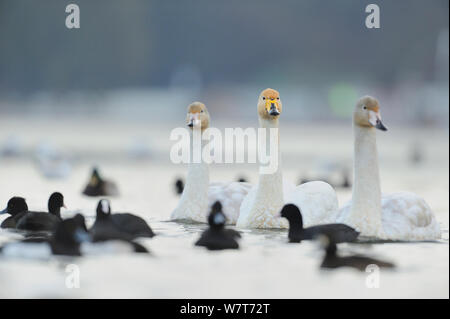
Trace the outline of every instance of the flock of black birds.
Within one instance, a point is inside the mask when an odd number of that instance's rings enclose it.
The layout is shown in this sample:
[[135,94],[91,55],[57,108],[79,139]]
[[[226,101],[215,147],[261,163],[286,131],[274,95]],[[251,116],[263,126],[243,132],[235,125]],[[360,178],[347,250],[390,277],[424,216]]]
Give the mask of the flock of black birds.
[[[1,224],[0,227],[20,231],[25,237],[18,242],[23,244],[30,243],[48,245],[52,254],[56,255],[79,256],[83,255],[82,247],[84,243],[91,245],[108,242],[117,242],[129,247],[129,251],[140,253],[148,253],[148,249],[134,240],[141,238],[151,238],[156,235],[145,220],[138,216],[128,213],[112,213],[110,201],[106,199],[100,199],[97,205],[95,221],[91,227],[87,228],[85,218],[82,214],[77,214],[73,217],[64,219],[60,217],[61,208],[65,206],[62,193],[54,192],[48,200],[48,212],[38,212],[30,211],[24,198],[20,197],[13,197],[8,201],[6,209],[0,212],[0,214],[10,214]],[[341,257],[337,254],[337,244],[356,241],[359,235],[355,229],[343,224],[330,224],[304,228],[301,210],[293,204],[286,204],[280,212],[279,217],[288,219],[289,224],[288,239],[289,243],[299,243],[305,240],[319,240],[322,244],[325,254],[321,267],[326,268],[352,267],[359,270],[364,270],[369,264],[375,264],[381,267],[395,267],[390,263],[360,255]],[[212,207],[208,217],[208,227],[201,235],[195,245],[205,247],[210,250],[238,249],[241,236],[239,232],[226,227],[226,218],[220,202],[216,202]],[[98,170],[94,168],[89,182],[82,194],[89,196],[113,196],[118,195],[118,188],[113,182],[105,180],[101,177]],[[175,184],[176,193],[181,194],[184,187],[183,179],[176,179]],[[4,244],[0,249],[0,253],[15,242]],[[241,176],[238,180],[246,180]]]
[[[318,240],[325,251],[325,255],[322,263],[321,268],[333,269],[343,267],[351,267],[364,272],[367,266],[374,264],[381,268],[393,268],[394,264],[380,260],[361,255],[355,255],[342,257],[337,254],[337,244],[355,242],[360,234],[351,227],[344,224],[327,224],[315,226],[307,228],[303,228],[302,215],[300,210],[295,204],[286,204],[282,209],[279,217],[285,218],[289,221],[288,241],[291,243],[299,243],[305,240]],[[220,202],[216,202],[212,207],[208,220],[209,228],[205,230],[195,245],[205,247],[210,250],[239,249],[238,241],[241,237],[240,233],[234,230],[226,228],[226,217],[222,211],[222,206]]]
[[[303,218],[300,210],[295,204],[286,204],[279,213],[279,217],[287,219],[289,223],[288,238],[289,243],[299,243],[305,240],[316,240],[320,242],[325,254],[321,267],[329,269],[344,267],[351,267],[359,270],[364,271],[368,265],[376,264],[379,268],[395,268],[394,264],[362,255],[354,255],[342,257],[337,254],[337,244],[342,243],[349,243],[356,242],[360,233],[353,228],[347,225],[338,223],[319,225],[306,228],[303,227]],[[216,202],[212,207],[208,220],[209,227],[201,236],[195,245],[205,247],[210,250],[239,249],[238,241],[241,237],[240,233],[232,229],[226,229],[226,217],[222,211],[222,206],[220,202]],[[174,183],[175,191],[178,195],[182,194],[184,187],[184,182],[181,178],[177,178]],[[348,176],[344,174],[343,184],[339,186],[344,188],[351,187]],[[247,182],[246,178],[241,176],[236,180],[239,182]]]

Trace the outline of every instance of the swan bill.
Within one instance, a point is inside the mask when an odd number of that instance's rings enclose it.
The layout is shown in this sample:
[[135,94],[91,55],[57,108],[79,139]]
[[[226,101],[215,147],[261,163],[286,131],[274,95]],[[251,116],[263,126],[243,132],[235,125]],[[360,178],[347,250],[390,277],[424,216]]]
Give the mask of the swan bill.
[[375,126],[375,128],[376,128],[382,131],[386,131],[388,130],[381,121],[382,120],[377,120],[377,122]]

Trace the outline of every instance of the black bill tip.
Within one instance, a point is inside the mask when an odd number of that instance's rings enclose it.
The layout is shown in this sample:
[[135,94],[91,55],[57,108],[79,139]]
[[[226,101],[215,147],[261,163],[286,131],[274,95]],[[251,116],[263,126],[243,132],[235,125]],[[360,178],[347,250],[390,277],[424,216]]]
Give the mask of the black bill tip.
[[380,130],[382,131],[386,131],[388,130],[380,120],[378,120],[375,127]]
[[273,116],[277,116],[280,115],[279,111],[274,107],[270,109],[269,114],[269,115]]

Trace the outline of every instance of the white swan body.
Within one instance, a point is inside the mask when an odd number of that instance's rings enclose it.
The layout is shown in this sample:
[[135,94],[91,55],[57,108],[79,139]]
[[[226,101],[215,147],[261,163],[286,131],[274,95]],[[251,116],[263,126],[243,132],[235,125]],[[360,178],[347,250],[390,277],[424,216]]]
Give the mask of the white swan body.
[[[239,209],[242,201],[251,188],[251,184],[238,182],[216,182],[210,184],[209,177],[209,169],[208,164],[203,161],[199,163],[190,162],[185,186],[179,202],[176,208],[171,215],[171,220],[186,220],[204,223],[207,223],[207,218],[212,206],[216,201],[220,201],[222,205],[222,210],[226,217],[229,224],[235,224],[239,215]],[[191,114],[199,116],[202,121],[202,128],[209,127],[209,116],[203,103],[195,102],[190,105],[188,118],[191,120]],[[201,110],[203,110],[202,115],[199,115]]]
[[402,192],[382,195],[381,193],[376,142],[376,128],[387,130],[382,124],[377,100],[370,97],[364,97],[358,101],[354,114],[354,179],[352,200],[342,207],[334,218],[335,222],[344,223],[356,228],[364,236],[390,240],[435,240],[441,237],[440,227],[431,209],[424,199],[412,193]]
[[322,181],[312,181],[296,186],[294,190],[288,193],[285,199],[285,204],[290,203],[294,204],[298,207],[300,207],[303,218],[303,223],[304,227],[325,223],[326,220],[330,214],[338,209],[338,202],[335,190],[333,188],[330,184]]
[[252,188],[241,204],[239,218],[236,224],[238,227],[245,228],[287,228],[288,226],[287,220],[281,218],[277,218],[277,215],[283,206],[284,200],[284,188],[289,189],[288,185],[283,183],[280,166],[274,174],[260,174],[258,185]]
[[208,199],[209,207],[208,212],[210,211],[212,206],[216,201],[220,201],[222,205],[222,211],[225,215],[227,219],[227,223],[232,224],[236,224],[240,213],[240,207],[242,202],[252,187],[251,183],[241,182],[214,182],[209,184],[208,195]]
[[[281,170],[281,158],[278,146],[278,166],[276,171],[271,174],[260,173],[258,185],[253,188],[244,200],[241,205],[239,218],[236,225],[243,228],[288,228],[288,224],[287,220],[277,216],[284,205],[288,203],[296,204],[301,209],[305,225],[309,225],[321,223],[331,213],[336,211],[338,207],[338,203],[336,194],[333,188],[328,184],[324,182],[310,182],[297,186],[287,182],[283,182]],[[274,90],[269,89],[262,91],[258,104],[258,111],[260,119],[260,126],[265,129],[278,128],[278,114],[274,119],[267,115],[269,108],[264,107],[269,102],[264,102],[267,98],[273,106],[275,100],[279,112],[281,109],[281,103],[278,92]]]
[[[338,203],[335,191],[329,184],[321,181],[312,181],[296,186],[295,184],[287,182],[282,182],[282,194],[277,196],[275,192],[270,192],[268,196],[263,196],[264,190],[260,193],[257,201],[258,187],[259,185],[252,188],[242,202],[237,227],[263,228],[288,228],[287,220],[278,218],[277,215],[283,206],[290,203],[294,204],[298,207],[301,207],[304,227],[324,223],[328,219],[330,214],[338,209]],[[254,203],[259,203],[256,208],[256,212],[251,213]],[[267,187],[262,186],[262,189],[267,189]]]
[[[435,217],[431,209],[424,199],[413,193],[407,192],[395,192],[397,193],[382,194],[381,201],[381,226],[382,230],[377,237],[381,239],[415,241],[436,240],[441,238],[441,233],[440,226]],[[354,224],[350,218],[350,214],[352,206],[352,201],[348,201],[339,211],[339,216],[333,221],[341,223]],[[355,227],[358,228],[355,223]]]
[[203,163],[192,163],[189,168],[185,186],[178,205],[171,215],[171,220],[187,220],[204,223],[207,223],[207,218],[212,206],[217,201],[221,201],[223,212],[227,218],[227,223],[231,224],[235,224],[238,218],[240,206],[244,198],[252,187],[250,183],[230,182],[219,182],[209,183],[209,173],[208,164]]

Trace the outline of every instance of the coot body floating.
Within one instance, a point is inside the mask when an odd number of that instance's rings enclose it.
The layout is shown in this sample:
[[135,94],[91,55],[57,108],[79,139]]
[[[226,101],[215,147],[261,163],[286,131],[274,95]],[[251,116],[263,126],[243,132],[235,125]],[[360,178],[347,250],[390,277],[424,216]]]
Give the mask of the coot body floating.
[[314,226],[306,228],[303,228],[303,218],[300,210],[295,204],[287,204],[282,209],[279,216],[286,218],[289,223],[289,227],[288,238],[290,243],[298,243],[304,240],[311,240],[321,234],[327,235],[327,236],[332,238],[334,242],[338,243],[355,241],[359,235],[357,231],[351,227],[344,224],[327,224]]
[[213,206],[208,218],[209,228],[203,232],[200,238],[195,244],[197,246],[201,246],[205,247],[210,250],[237,249],[239,248],[238,241],[237,243],[236,239],[241,237],[240,233],[234,230],[225,228],[226,218],[222,211],[222,206],[220,202],[216,202]]
[[119,195],[118,187],[114,182],[103,179],[100,174],[97,168],[94,168],[91,175],[89,182],[83,191],[83,194],[87,196],[93,197],[106,196],[110,196],[114,197]]
[[155,235],[150,226],[146,222],[145,220],[138,216],[127,213],[111,213],[110,201],[103,199],[98,202],[96,213],[96,219],[90,231],[93,235],[94,241],[99,241],[111,239],[117,239],[132,240],[136,238],[143,237],[151,238]]

